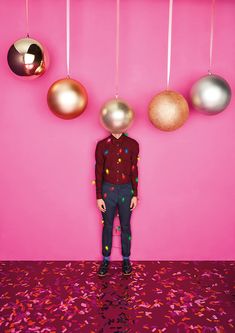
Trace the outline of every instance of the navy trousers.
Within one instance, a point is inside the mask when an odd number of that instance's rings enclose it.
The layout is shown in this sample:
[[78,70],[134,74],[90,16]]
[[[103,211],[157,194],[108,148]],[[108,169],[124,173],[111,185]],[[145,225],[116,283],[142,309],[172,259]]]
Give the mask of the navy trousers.
[[131,182],[124,184],[114,184],[103,181],[102,186],[102,197],[105,203],[106,207],[106,211],[101,213],[104,221],[103,225],[102,236],[102,256],[110,256],[111,252],[112,246],[113,224],[116,211],[118,209],[120,223],[121,229],[121,234],[122,256],[130,256],[131,240],[131,233],[130,220],[132,212],[130,208],[131,200],[133,195],[132,186]]

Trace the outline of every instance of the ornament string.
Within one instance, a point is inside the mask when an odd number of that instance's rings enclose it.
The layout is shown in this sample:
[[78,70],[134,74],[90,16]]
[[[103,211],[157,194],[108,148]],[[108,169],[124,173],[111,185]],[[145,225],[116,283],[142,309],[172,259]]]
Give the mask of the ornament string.
[[208,74],[211,74],[212,61],[213,49],[214,33],[214,22],[215,4],[215,0],[211,0],[211,15],[210,32],[210,41],[209,58],[209,67]]
[[67,77],[70,78],[70,0],[66,0],[66,52],[67,70]]
[[169,0],[169,10],[168,27],[168,44],[167,61],[167,91],[169,88],[170,77],[171,63],[171,55],[172,37],[172,20],[173,4],[173,0]]
[[115,70],[115,94],[116,100],[119,96],[119,55],[120,31],[120,0],[116,0],[116,53]]
[[25,7],[26,21],[26,25],[27,37],[29,37],[29,7],[28,0],[25,0]]

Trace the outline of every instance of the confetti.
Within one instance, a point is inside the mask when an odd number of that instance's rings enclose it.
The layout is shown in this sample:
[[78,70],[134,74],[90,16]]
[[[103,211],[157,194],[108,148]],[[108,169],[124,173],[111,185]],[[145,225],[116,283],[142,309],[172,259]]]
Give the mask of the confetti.
[[[139,333],[152,332],[156,333],[185,332],[202,332],[229,333],[235,332],[235,261],[140,261],[136,260],[132,262],[132,276],[122,277],[120,262],[114,261],[111,266],[108,277],[97,277],[97,271],[101,261],[73,261],[0,261],[1,288],[0,295],[1,299],[0,310],[0,332],[8,333],[39,332],[45,333],[96,332],[131,332]],[[120,248],[114,247],[120,256]]]

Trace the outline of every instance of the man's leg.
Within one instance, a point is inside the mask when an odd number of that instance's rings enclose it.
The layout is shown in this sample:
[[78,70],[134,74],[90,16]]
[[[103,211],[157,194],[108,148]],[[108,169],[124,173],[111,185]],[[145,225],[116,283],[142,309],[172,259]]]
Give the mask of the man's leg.
[[131,244],[131,229],[130,222],[132,211],[130,210],[130,206],[132,195],[132,186],[129,182],[128,184],[123,184],[120,188],[118,198],[118,202],[119,216],[121,227],[121,233],[122,253],[123,259],[125,259],[129,258],[130,254]]
[[113,191],[113,187],[109,184],[103,183],[102,186],[102,196],[106,206],[106,211],[102,213],[103,219],[104,221],[102,233],[102,255],[108,259],[111,254],[112,244],[113,225],[115,214],[117,203],[117,191],[115,188]]

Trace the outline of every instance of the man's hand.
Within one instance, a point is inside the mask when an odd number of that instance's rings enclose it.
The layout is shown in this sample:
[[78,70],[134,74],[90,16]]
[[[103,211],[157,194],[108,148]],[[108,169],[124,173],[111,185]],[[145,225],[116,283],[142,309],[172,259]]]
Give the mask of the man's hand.
[[105,212],[106,211],[106,207],[105,203],[103,199],[97,199],[97,205],[100,211]]
[[130,203],[131,212],[137,205],[137,200],[138,202],[137,196],[133,196],[131,200],[131,205]]

